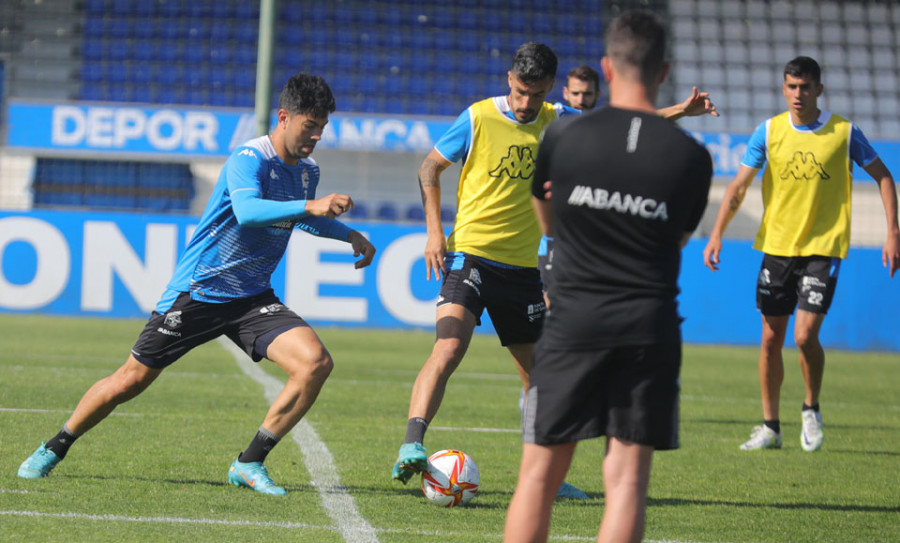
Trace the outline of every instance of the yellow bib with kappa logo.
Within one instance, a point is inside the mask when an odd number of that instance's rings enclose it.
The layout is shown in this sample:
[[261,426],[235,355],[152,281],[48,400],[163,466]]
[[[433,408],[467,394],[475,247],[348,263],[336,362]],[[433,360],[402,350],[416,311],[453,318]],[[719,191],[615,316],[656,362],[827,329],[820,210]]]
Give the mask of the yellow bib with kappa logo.
[[453,229],[447,241],[448,251],[459,251],[507,264],[525,267],[537,267],[537,252],[541,234],[531,202],[531,186],[534,170],[534,162],[542,134],[547,125],[558,117],[552,104],[544,103],[536,120],[526,124],[520,123],[506,116],[500,109],[506,105],[505,96],[483,100],[472,105],[469,110],[473,129],[469,152],[460,174],[457,196],[457,213]]
[[799,131],[791,125],[788,111],[770,119],[767,131],[767,165],[764,171],[762,188],[764,208],[761,226],[754,244],[755,248],[765,253],[780,256],[809,256],[814,255],[847,258],[850,241],[851,199],[852,178],[849,151],[851,122],[833,113],[824,125],[813,131]]

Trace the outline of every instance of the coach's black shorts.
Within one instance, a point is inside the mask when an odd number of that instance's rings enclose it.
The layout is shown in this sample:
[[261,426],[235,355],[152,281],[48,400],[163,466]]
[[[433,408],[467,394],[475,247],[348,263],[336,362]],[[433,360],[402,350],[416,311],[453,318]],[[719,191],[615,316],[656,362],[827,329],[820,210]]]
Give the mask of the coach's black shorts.
[[784,316],[792,314],[795,307],[811,313],[826,314],[832,303],[840,269],[841,259],[833,257],[814,256],[800,257],[784,257],[764,254],[757,283],[757,307],[763,315],[774,316]]
[[525,442],[546,445],[569,443],[605,435],[653,447],[658,451],[679,448],[679,406],[681,351],[680,338],[670,341],[648,345],[619,347],[582,351],[556,350],[547,348],[543,340],[536,344],[530,384],[523,412],[523,438]]
[[225,303],[210,303],[191,300],[189,293],[181,293],[167,312],[163,314],[154,311],[132,350],[134,357],[146,366],[156,369],[165,368],[193,348],[224,334],[244,350],[255,362],[265,357],[268,347],[277,336],[292,328],[309,325],[282,303],[270,290],[254,296]]
[[447,268],[437,305],[460,304],[474,314],[480,326],[482,313],[486,308],[503,347],[514,344],[537,342],[546,310],[541,287],[540,276],[537,268],[509,268],[489,264],[469,255],[464,255],[463,264],[459,265],[458,256],[454,266],[454,256],[448,255],[445,261]]

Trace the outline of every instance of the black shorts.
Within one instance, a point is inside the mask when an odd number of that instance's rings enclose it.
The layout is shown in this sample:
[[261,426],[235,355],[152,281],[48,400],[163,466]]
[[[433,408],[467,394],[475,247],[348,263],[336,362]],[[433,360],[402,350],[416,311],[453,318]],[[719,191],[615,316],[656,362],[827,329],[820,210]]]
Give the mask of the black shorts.
[[804,311],[820,314],[826,314],[832,303],[840,269],[841,259],[833,257],[814,256],[800,257],[784,257],[764,254],[757,283],[757,307],[764,316],[784,316],[792,314],[796,307]]
[[553,284],[553,277],[551,272],[553,261],[553,247],[554,243],[553,239],[544,238],[538,253],[538,267],[542,283],[543,291],[549,293]]
[[546,307],[541,289],[540,275],[536,268],[509,268],[488,264],[475,257],[465,255],[462,264],[453,266],[454,257],[448,255],[445,261],[449,271],[445,274],[437,307],[450,303],[461,305],[474,314],[480,326],[482,313],[486,309],[503,346],[536,342],[540,334]]
[[280,302],[271,289],[254,296],[225,303],[210,303],[191,300],[189,293],[181,293],[167,312],[163,314],[154,311],[132,350],[132,354],[138,361],[151,368],[158,369],[165,368],[192,349],[224,334],[245,351],[255,362],[265,357],[268,347],[275,338],[283,332],[296,327],[308,325],[304,320]]
[[678,448],[681,341],[677,339],[654,344],[579,351],[547,349],[542,339],[536,345],[529,389],[523,412],[523,438],[525,442],[546,445],[569,443],[605,435],[664,450]]

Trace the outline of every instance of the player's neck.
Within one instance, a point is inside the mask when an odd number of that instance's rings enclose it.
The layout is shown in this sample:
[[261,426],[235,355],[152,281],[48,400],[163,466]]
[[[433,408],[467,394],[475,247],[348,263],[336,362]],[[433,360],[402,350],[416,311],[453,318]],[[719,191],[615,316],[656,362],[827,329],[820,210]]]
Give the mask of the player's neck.
[[805,126],[813,123],[819,119],[821,113],[820,109],[816,108],[809,112],[805,113],[801,116],[794,111],[790,111],[791,121],[794,126]]
[[655,100],[658,87],[652,89],[640,82],[632,81],[622,78],[618,78],[610,81],[610,94],[609,105],[616,108],[643,111],[650,113],[656,113]]

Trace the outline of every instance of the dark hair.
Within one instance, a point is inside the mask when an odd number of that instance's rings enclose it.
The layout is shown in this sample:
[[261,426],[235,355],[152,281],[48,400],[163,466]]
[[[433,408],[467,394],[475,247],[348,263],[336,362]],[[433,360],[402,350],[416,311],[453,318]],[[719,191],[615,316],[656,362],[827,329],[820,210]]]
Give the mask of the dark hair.
[[533,42],[528,42],[521,45],[517,50],[513,59],[511,70],[522,82],[528,84],[547,79],[555,79],[558,65],[557,57],[550,47],[544,44]]
[[280,93],[278,107],[287,111],[291,114],[309,114],[315,117],[327,117],[329,113],[333,113],[336,108],[335,100],[332,91],[324,79],[319,76],[303,73],[299,73],[288,80]]
[[575,78],[588,83],[594,83],[595,88],[599,90],[600,80],[599,75],[597,71],[588,65],[582,65],[571,69],[567,75],[567,79],[571,78]]
[[819,64],[812,58],[805,56],[798,56],[786,64],[784,70],[784,75],[790,75],[796,77],[810,76],[817,84],[821,83],[821,70]]
[[639,72],[641,79],[646,83],[656,79],[665,65],[666,31],[660,19],[651,12],[642,10],[625,12],[610,23],[605,35],[606,54],[619,70],[629,67],[636,68]]

